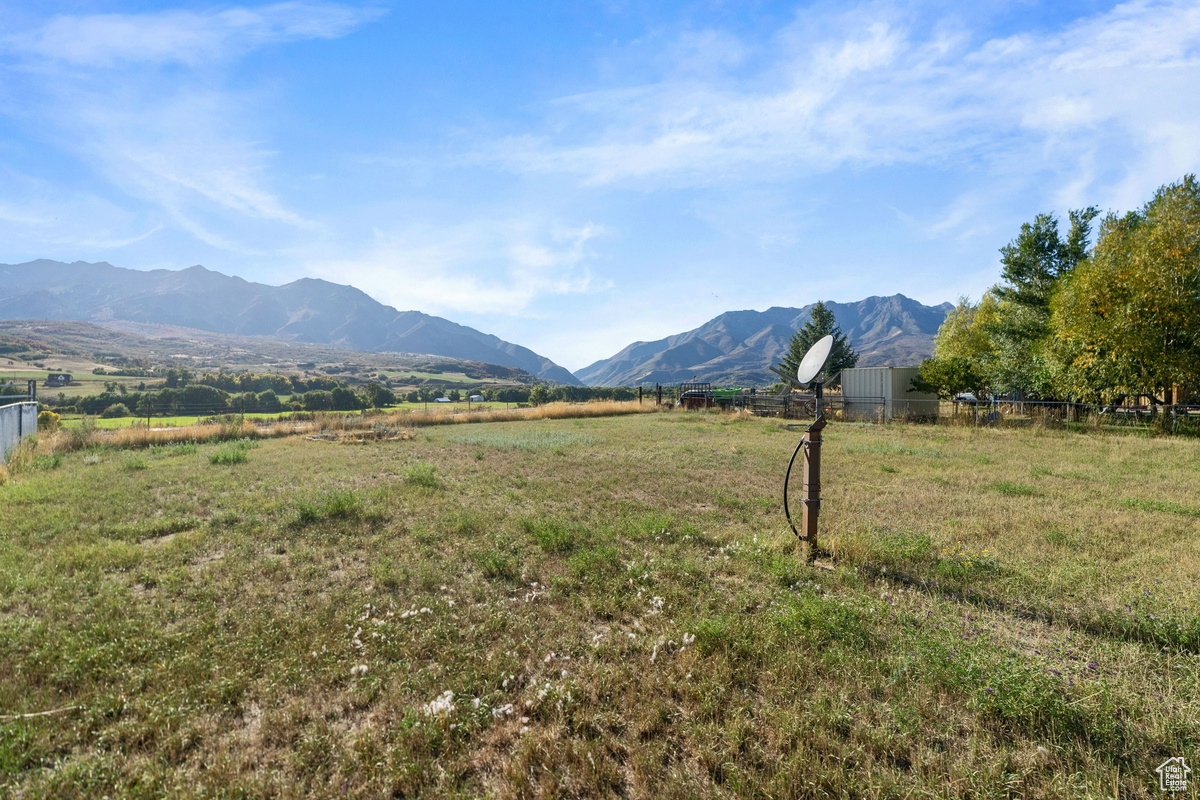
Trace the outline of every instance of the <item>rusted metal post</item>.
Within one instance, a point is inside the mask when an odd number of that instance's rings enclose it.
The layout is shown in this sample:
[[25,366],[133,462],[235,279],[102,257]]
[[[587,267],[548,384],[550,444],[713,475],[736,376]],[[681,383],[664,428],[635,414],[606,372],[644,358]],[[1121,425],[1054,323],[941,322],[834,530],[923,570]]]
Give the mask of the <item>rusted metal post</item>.
[[814,561],[818,550],[818,522],[820,506],[820,464],[821,432],[827,423],[823,415],[817,418],[808,428],[803,437],[804,443],[804,454],[802,478],[802,501],[803,507],[801,528],[803,532],[803,536],[808,545],[807,560]]

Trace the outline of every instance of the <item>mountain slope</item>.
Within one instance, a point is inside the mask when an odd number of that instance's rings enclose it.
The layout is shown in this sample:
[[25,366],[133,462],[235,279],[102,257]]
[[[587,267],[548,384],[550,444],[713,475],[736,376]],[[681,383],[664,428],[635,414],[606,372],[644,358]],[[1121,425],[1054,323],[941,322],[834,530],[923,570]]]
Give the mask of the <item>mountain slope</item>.
[[545,380],[574,385],[579,382],[568,370],[528,349],[442,318],[415,311],[397,311],[353,287],[306,278],[279,287],[250,282],[196,266],[181,270],[136,271],[105,264],[72,263],[41,260],[17,265],[0,265],[0,319],[45,319],[102,322],[117,320],[151,324],[166,324],[225,334],[269,337],[293,341],[336,345],[363,351],[422,353],[518,368]]
[[[694,379],[723,384],[764,385],[773,383],[778,379],[767,367],[778,363],[796,330],[809,320],[814,304],[799,308],[774,307],[761,312],[752,310],[725,312],[696,329],[652,342],[635,342],[614,355],[575,372],[584,384],[606,386],[680,382]],[[825,303],[860,356],[859,366],[891,365],[902,366],[913,365],[932,353],[934,335],[952,305],[947,302],[930,308],[900,294],[889,297],[870,297],[856,303]]]

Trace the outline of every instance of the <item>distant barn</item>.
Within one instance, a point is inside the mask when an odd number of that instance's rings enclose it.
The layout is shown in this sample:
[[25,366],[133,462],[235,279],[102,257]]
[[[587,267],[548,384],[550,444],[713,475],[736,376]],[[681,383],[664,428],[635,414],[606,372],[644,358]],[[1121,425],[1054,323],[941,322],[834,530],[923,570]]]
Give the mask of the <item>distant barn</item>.
[[44,383],[44,386],[53,388],[64,387],[68,385],[72,382],[72,375],[67,373],[49,373]]

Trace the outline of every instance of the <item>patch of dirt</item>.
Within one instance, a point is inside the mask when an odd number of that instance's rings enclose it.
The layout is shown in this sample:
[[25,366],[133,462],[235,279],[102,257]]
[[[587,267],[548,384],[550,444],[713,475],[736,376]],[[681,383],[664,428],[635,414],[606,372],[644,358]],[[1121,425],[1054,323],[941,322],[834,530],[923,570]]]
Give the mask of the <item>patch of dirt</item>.
[[363,444],[382,441],[399,441],[415,439],[416,433],[410,428],[388,428],[379,430],[341,431],[324,431],[304,438],[310,441],[321,441],[348,444]]
[[222,559],[226,556],[224,550],[218,550],[200,556],[188,564],[188,569],[194,571],[202,568],[208,564]]

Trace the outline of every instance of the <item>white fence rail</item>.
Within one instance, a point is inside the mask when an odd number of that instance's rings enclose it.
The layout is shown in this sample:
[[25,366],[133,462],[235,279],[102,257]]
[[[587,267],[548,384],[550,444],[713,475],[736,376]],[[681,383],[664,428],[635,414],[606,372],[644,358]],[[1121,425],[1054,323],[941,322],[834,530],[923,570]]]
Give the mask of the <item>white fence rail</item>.
[[38,404],[34,402],[20,402],[11,404],[0,406],[0,463],[6,463],[9,453],[26,437],[37,433]]

